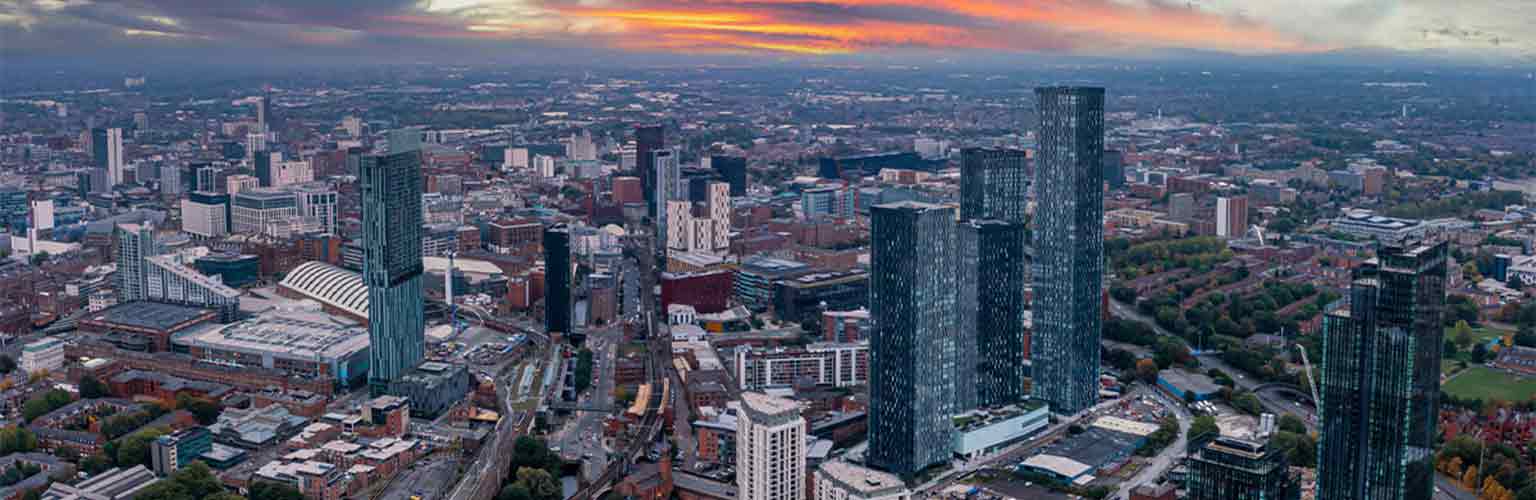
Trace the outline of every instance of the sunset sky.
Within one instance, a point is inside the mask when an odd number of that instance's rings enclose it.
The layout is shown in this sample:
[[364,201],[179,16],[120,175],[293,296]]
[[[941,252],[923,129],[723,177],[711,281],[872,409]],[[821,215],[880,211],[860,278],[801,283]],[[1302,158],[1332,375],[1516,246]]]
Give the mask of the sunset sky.
[[374,53],[429,47],[471,47],[484,50],[593,49],[655,53],[749,54],[797,57],[893,52],[912,49],[938,51],[981,49],[1000,52],[1128,55],[1164,49],[1196,49],[1245,54],[1305,53],[1345,49],[1435,50],[1455,54],[1527,58],[1536,52],[1529,26],[1536,25],[1536,0],[677,0],[0,0],[0,51],[5,55],[80,55],[116,51],[166,51],[208,49],[332,50]]

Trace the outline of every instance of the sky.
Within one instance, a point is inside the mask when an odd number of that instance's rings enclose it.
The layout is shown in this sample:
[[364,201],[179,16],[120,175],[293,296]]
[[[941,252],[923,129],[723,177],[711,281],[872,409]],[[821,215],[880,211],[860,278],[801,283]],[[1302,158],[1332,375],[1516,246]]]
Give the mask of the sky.
[[269,54],[337,53],[386,57],[392,54],[581,54],[584,49],[612,53],[747,55],[814,60],[821,57],[913,51],[964,53],[970,51],[1119,56],[1183,49],[1239,54],[1308,54],[1360,49],[1434,53],[1451,57],[1535,60],[1536,0],[0,0],[0,57],[59,57],[259,50]]

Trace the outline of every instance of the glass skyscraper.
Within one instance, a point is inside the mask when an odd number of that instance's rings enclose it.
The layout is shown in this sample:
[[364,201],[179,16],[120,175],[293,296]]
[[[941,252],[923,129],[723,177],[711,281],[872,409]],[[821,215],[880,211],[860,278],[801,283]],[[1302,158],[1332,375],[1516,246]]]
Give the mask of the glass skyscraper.
[[956,407],[958,411],[1015,403],[1027,397],[1024,389],[1025,367],[1024,337],[1025,295],[1025,227],[1023,223],[994,220],[978,220],[963,222],[958,229],[959,272],[958,279],[959,334],[957,338],[957,355]]
[[1014,222],[1024,222],[1027,203],[1027,185],[1025,152],[1021,150],[972,148],[962,150],[961,173],[960,217],[964,220],[991,219]]
[[383,394],[393,381],[416,367],[423,359],[424,343],[422,235],[423,214],[421,201],[422,185],[420,152],[416,149],[398,148],[389,155],[363,157],[360,164],[360,179],[363,214],[364,246],[363,280],[368,289],[369,305],[370,362],[369,383],[374,394]]
[[1036,257],[1033,263],[1034,296],[1031,350],[1034,395],[1047,402],[1056,413],[1071,415],[1091,407],[1098,399],[1103,276],[1103,170],[1102,166],[1104,89],[1083,87],[1048,87],[1036,89],[1039,128],[1034,187],[1037,199],[1033,238]]
[[572,305],[571,300],[571,288],[572,276],[570,250],[570,234],[568,226],[561,224],[548,227],[543,233],[542,244],[544,251],[546,280],[545,307],[546,332],[572,333],[571,328]]
[[928,467],[946,462],[951,457],[955,395],[957,265],[955,251],[955,213],[953,208],[916,202],[902,202],[872,207],[870,303],[872,330],[870,347],[868,431],[868,464],[909,478]]
[[1358,268],[1346,303],[1334,304],[1324,317],[1320,417],[1322,437],[1319,447],[1318,497],[1333,500],[1429,500],[1433,492],[1433,462],[1438,408],[1440,360],[1443,339],[1442,318],[1446,301],[1447,243],[1432,244],[1389,244],[1378,248],[1377,258]]

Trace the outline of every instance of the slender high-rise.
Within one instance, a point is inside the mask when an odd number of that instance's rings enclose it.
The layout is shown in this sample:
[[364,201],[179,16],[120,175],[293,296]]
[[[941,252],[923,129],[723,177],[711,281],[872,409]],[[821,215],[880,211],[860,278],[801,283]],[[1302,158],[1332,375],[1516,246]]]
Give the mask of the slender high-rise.
[[644,125],[635,127],[635,156],[645,198],[651,213],[657,213],[657,206],[664,206],[666,200],[657,200],[654,196],[656,180],[653,159],[653,154],[665,148],[665,139],[664,128],[660,125]]
[[542,243],[544,252],[546,289],[545,298],[545,314],[546,332],[571,333],[571,318],[572,314],[571,287],[572,276],[569,227],[563,224],[558,224],[544,229]]
[[930,466],[947,462],[951,456],[953,427],[950,419],[955,407],[956,370],[955,331],[958,323],[956,301],[955,210],[951,207],[915,202],[904,202],[873,206],[869,307],[872,326],[869,369],[868,448],[866,459],[871,466],[910,478]]
[[1031,345],[1034,395],[1048,403],[1054,412],[1071,415],[1089,408],[1098,400],[1103,276],[1103,170],[1102,166],[1104,89],[1084,87],[1046,87],[1037,89],[1039,128],[1034,188],[1036,195],[1033,241],[1036,255],[1033,265],[1033,331]]
[[1443,338],[1442,318],[1446,302],[1447,242],[1433,244],[1395,243],[1378,247],[1377,258],[1356,269],[1347,304],[1336,304],[1324,315],[1320,419],[1322,435],[1318,448],[1318,497],[1333,500],[1428,500],[1434,491],[1433,463],[1438,411],[1440,360]]
[[159,248],[155,239],[153,226],[146,224],[133,224],[126,223],[114,225],[114,258],[117,267],[113,283],[118,303],[144,300],[148,299],[145,258],[159,254]]
[[423,358],[424,344],[422,233],[423,214],[421,200],[422,187],[420,150],[394,147],[389,155],[362,157],[359,170],[363,213],[364,247],[363,279],[368,288],[369,310],[370,360],[369,384],[373,393],[381,394],[388,390],[390,383],[417,366]]
[[126,167],[124,155],[122,128],[111,128],[107,130],[106,147],[107,166],[110,185],[114,186],[126,182],[125,171]]
[[1016,402],[1024,398],[1024,329],[1026,273],[1025,267],[1027,183],[1024,152],[1019,150],[968,148],[962,151],[960,224],[957,237],[959,333],[956,337],[956,410],[961,411]]

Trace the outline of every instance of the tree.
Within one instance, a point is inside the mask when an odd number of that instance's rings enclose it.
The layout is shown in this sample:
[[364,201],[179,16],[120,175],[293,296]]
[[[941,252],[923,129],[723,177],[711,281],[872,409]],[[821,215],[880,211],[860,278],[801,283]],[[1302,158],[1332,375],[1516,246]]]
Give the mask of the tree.
[[91,399],[109,397],[111,396],[110,388],[104,383],[92,375],[87,375],[82,377],[78,385],[80,396],[84,399]]
[[206,498],[205,500],[247,500],[246,498],[235,493],[226,491],[218,493]]
[[1213,416],[1207,415],[1201,415],[1194,418],[1188,433],[1189,436],[1194,437],[1209,433],[1219,433],[1219,428]]
[[560,500],[562,491],[559,483],[548,471],[541,469],[524,467],[517,471],[517,483],[522,484],[534,500]]
[[1291,432],[1299,434],[1304,434],[1307,432],[1305,424],[1300,418],[1292,414],[1287,413],[1280,416],[1278,420],[1277,426],[1280,431]]
[[7,427],[0,430],[0,455],[29,452],[37,449],[38,443],[37,439],[31,431],[22,427]]
[[526,467],[543,469],[553,474],[557,474],[563,461],[559,456],[551,451],[543,440],[525,435],[517,438],[514,443],[512,464],[511,465],[514,476],[516,470]]
[[1469,324],[1465,321],[1458,321],[1453,328],[1452,337],[1461,349],[1465,349],[1471,346],[1474,341],[1473,332]]
[[1261,403],[1257,397],[1251,392],[1244,392],[1233,398],[1232,405],[1240,410],[1253,415],[1258,415],[1264,411]]
[[216,422],[223,409],[218,403],[207,399],[192,397],[186,394],[182,394],[177,397],[176,403],[178,408],[188,411],[193,414],[199,423],[203,425],[210,425]]
[[30,256],[30,264],[34,266],[38,266],[45,262],[47,262],[50,257],[49,252],[45,251],[40,251],[35,253]]
[[83,458],[79,463],[79,469],[83,472],[93,475],[107,470],[113,468],[113,462],[111,458],[102,454],[96,454]]
[[7,355],[0,355],[0,374],[9,374],[17,368],[17,364],[14,359]]
[[526,486],[519,482],[514,482],[502,488],[496,497],[496,500],[533,500],[532,496],[529,492]]
[[256,481],[251,484],[248,496],[249,500],[305,500],[304,495],[295,488],[285,484],[276,483],[268,481]]
[[23,406],[23,419],[28,422],[64,406],[72,402],[72,396],[68,392],[58,389],[53,389],[41,395],[36,396],[26,402]]
[[1487,345],[1482,343],[1477,343],[1473,348],[1471,358],[1474,364],[1483,364],[1488,358],[1489,354]]
[[1136,362],[1136,372],[1138,377],[1142,380],[1149,383],[1153,383],[1157,380],[1158,366],[1154,360],[1148,359],[1141,359]]
[[162,480],[145,487],[133,496],[133,500],[198,500],[199,498],[189,493],[185,487],[178,482],[173,480]]
[[140,430],[122,439],[117,451],[116,461],[117,467],[130,467],[137,465],[151,463],[149,444],[155,439],[167,433],[166,429],[158,428]]

